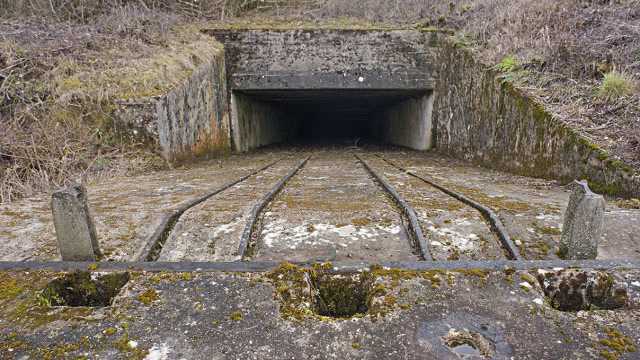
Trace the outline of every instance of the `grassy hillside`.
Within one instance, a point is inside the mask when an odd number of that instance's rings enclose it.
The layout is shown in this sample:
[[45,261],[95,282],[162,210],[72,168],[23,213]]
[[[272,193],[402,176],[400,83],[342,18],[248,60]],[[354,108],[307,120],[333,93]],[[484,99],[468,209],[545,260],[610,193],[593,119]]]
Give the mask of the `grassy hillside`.
[[556,115],[619,159],[640,168],[640,98],[638,90],[640,75],[640,0],[465,0],[438,1],[431,0],[132,0],[0,0],[0,172],[0,202],[46,190],[80,176],[90,180],[114,174],[143,172],[167,166],[148,146],[134,142],[114,126],[108,108],[109,100],[119,97],[131,97],[168,88],[194,67],[189,50],[203,40],[197,30],[199,25],[238,21],[271,25],[279,23],[370,23],[416,27],[435,26],[455,30],[459,42],[473,49],[484,61],[494,64],[504,77],[538,98]]

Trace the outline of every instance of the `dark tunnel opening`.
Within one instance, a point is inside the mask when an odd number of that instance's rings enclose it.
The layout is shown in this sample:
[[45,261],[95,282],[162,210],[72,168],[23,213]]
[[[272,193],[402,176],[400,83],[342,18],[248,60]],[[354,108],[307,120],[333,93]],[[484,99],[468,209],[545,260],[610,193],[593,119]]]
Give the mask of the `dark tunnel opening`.
[[270,144],[280,143],[300,145],[305,144],[353,144],[357,140],[369,142],[395,144],[422,150],[430,148],[431,132],[431,92],[426,90],[245,90],[233,92],[232,100],[233,112],[232,130],[236,149],[242,151]]

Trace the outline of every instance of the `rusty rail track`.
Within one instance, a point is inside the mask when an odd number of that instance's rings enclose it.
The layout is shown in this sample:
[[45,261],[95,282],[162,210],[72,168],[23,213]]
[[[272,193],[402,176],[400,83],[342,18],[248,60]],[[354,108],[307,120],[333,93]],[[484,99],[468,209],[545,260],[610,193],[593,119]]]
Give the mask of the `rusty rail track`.
[[357,159],[374,178],[386,191],[394,200],[401,209],[409,224],[408,225],[409,235],[415,243],[413,247],[417,247],[421,260],[434,260],[431,255],[428,241],[425,239],[416,214],[414,209],[401,196],[390,183],[385,180],[384,177],[379,174],[364,160],[356,154],[353,154]]
[[428,184],[446,194],[478,210],[489,224],[492,231],[499,239],[502,247],[506,252],[509,259],[514,260],[522,260],[522,258],[510,237],[505,227],[496,213],[490,208],[479,203],[474,200],[454,191],[449,189],[442,185],[437,183],[434,181],[420,176],[398,165],[378,154],[374,154],[380,159],[397,169],[407,174]]
[[309,156],[302,160],[286,175],[262,198],[254,205],[244,229],[240,242],[237,253],[243,261],[249,254],[247,254],[249,250],[256,247],[257,245],[259,234],[255,231],[257,226],[260,215],[263,210],[284,187],[289,180],[307,163],[311,156]]
[[280,161],[281,159],[275,161],[242,177],[232,181],[202,196],[192,199],[181,205],[170,213],[164,215],[160,224],[152,234],[146,239],[144,247],[138,251],[134,257],[135,261],[156,261],[158,258],[166,241],[180,218],[186,211],[218,194],[240,183],[257,174],[266,170]]

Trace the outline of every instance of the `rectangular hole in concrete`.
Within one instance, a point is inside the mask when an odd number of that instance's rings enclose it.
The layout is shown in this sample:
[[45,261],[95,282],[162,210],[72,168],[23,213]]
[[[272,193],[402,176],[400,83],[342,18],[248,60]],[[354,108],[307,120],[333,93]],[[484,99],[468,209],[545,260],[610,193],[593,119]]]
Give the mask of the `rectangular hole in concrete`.
[[308,144],[354,144],[356,139],[370,143],[393,144],[420,150],[428,150],[431,146],[432,133],[431,128],[432,92],[428,90],[240,90],[232,92],[232,131],[236,150],[245,151],[265,145],[280,143],[299,145]]
[[116,273],[112,273],[100,275],[84,271],[77,271],[53,280],[42,290],[41,297],[48,305],[53,306],[88,307],[101,307],[110,306],[114,298],[129,280],[130,276],[128,272]]

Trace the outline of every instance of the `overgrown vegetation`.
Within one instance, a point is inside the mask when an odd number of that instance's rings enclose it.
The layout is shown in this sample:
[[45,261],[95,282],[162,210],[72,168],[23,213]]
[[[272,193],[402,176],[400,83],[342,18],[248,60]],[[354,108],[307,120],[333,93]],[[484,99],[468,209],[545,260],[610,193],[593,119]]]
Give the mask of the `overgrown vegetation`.
[[513,56],[507,56],[501,60],[496,66],[497,69],[503,72],[512,72],[519,69],[520,67],[518,60]]
[[202,44],[198,28],[230,21],[273,26],[278,23],[331,23],[343,26],[351,24],[392,24],[420,28],[436,27],[453,29],[464,46],[472,47],[480,58],[508,74],[508,79],[538,98],[558,117],[613,155],[631,164],[640,165],[640,131],[636,120],[640,117],[640,98],[635,84],[640,76],[640,0],[512,0],[368,0],[354,1],[332,0],[0,0],[0,105],[0,201],[4,202],[80,178],[89,181],[100,177],[149,171],[167,166],[143,138],[132,137],[130,129],[117,128],[112,115],[114,99],[158,94],[181,77],[172,79],[165,74],[186,73],[196,64]]
[[[133,174],[166,167],[165,163],[144,137],[136,136],[136,132],[114,121],[114,101],[118,99],[132,99],[160,94],[188,76],[194,68],[207,59],[211,59],[216,49],[211,41],[195,29],[182,24],[178,15],[131,5],[115,6],[107,12],[96,15],[91,25],[73,22],[39,24],[35,19],[8,20],[7,24],[0,24],[0,134],[0,201],[4,202],[76,180],[90,181],[101,177],[122,174]],[[56,17],[63,13],[56,11]]]

